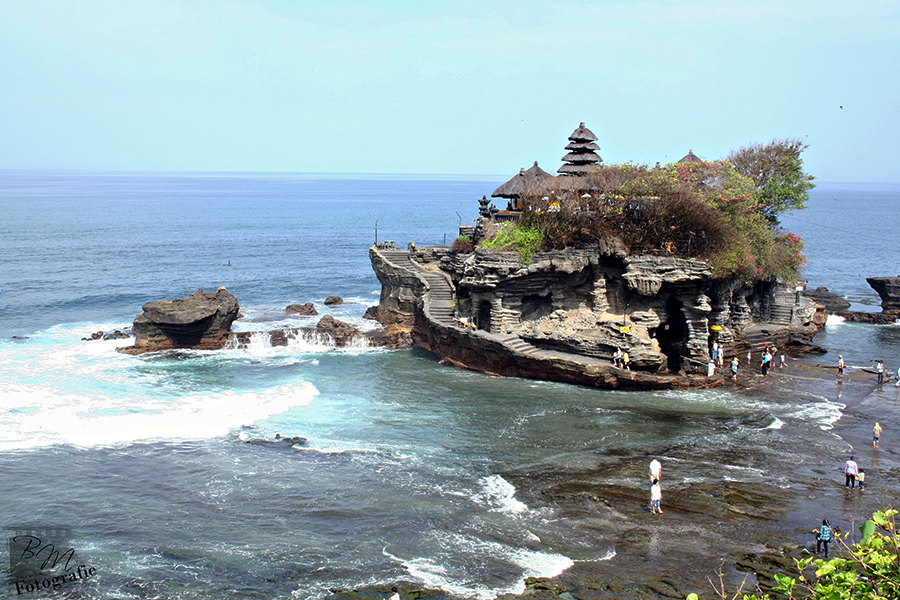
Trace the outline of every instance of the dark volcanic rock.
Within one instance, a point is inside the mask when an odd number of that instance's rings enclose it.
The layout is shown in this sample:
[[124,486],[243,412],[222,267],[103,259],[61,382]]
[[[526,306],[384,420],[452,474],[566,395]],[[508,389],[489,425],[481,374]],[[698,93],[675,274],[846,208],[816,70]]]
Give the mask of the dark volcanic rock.
[[303,304],[292,304],[283,309],[290,314],[295,314],[303,316],[316,316],[319,314],[315,308],[314,304],[310,302]]
[[813,290],[804,290],[800,295],[826,307],[829,312],[836,313],[844,311],[850,307],[850,303],[841,295],[831,292],[825,287],[820,286]]
[[143,311],[134,320],[133,329],[135,337],[135,346],[119,348],[119,352],[136,355],[144,353],[182,348],[201,349],[220,349],[226,343],[231,325],[238,315],[240,306],[236,297],[220,287],[215,293],[208,293],[201,290],[185,298],[149,302],[142,307]]
[[845,312],[840,315],[850,321],[874,324],[894,324],[900,317],[900,277],[874,277],[865,279],[882,299],[882,313],[850,312]]
[[334,305],[339,305],[344,303],[343,299],[338,296],[329,296],[325,299],[324,304],[329,306]]
[[900,318],[900,277],[873,277],[866,279],[870,286],[878,293],[882,300],[882,311]]
[[373,320],[378,320],[378,305],[368,307],[363,317],[364,319]]
[[321,332],[326,333],[334,339],[336,346],[343,346],[355,336],[359,333],[357,329],[348,323],[335,319],[330,315],[326,315],[317,323],[317,329]]

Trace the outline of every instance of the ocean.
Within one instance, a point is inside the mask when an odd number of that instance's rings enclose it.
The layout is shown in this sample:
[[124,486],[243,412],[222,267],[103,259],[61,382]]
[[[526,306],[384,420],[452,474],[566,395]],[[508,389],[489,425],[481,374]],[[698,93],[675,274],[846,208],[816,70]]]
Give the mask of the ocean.
[[[522,499],[522,487],[535,478],[593,468],[610,457],[629,457],[644,470],[620,471],[615,483],[643,490],[647,457],[678,455],[675,449],[700,448],[706,457],[725,449],[777,444],[787,464],[835,447],[831,428],[842,416],[841,398],[805,391],[775,395],[730,389],[677,392],[625,393],[490,376],[445,367],[421,350],[390,351],[362,346],[338,349],[307,339],[277,349],[261,345],[210,352],[183,351],[132,357],[114,351],[129,340],[82,341],[94,332],[128,327],[147,301],[175,298],[224,286],[238,297],[243,311],[234,328],[245,332],[314,324],[318,318],[287,315],[284,306],[304,302],[366,330],[376,326],[362,316],[381,291],[366,252],[376,239],[425,245],[449,243],[477,214],[477,199],[490,193],[504,178],[347,176],[280,174],[86,174],[2,172],[0,176],[0,485],[0,523],[9,539],[27,531],[70,549],[91,574],[60,585],[72,598],[324,598],[329,590],[403,581],[445,591],[447,598],[487,598],[523,590],[525,577],[557,575],[575,564],[616,560],[616,538],[559,512],[552,500]],[[807,208],[782,220],[807,241],[805,279],[847,296],[857,309],[878,310],[878,298],[864,277],[899,274],[900,186],[819,184]],[[881,357],[894,372],[900,364],[900,326],[863,326],[832,317],[816,340],[830,351],[824,356],[796,360],[796,364],[832,364],[841,352],[855,370]],[[729,452],[729,460],[708,461],[700,477],[763,485],[772,481],[751,455]],[[40,576],[11,573],[4,584],[17,595],[46,597]],[[302,446],[273,442],[277,434],[307,438]],[[329,294],[346,300],[340,307],[322,305]]]

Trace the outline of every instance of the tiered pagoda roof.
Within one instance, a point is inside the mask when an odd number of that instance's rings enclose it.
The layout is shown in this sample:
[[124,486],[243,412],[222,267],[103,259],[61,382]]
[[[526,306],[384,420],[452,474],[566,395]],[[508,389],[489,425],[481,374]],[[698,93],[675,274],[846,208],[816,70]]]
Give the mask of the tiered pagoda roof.
[[561,159],[564,163],[558,170],[559,174],[570,175],[581,175],[596,169],[602,162],[602,158],[596,153],[600,148],[595,142],[598,138],[590,130],[585,127],[585,123],[581,122],[579,126],[568,138],[570,143],[564,148],[570,152]]
[[689,150],[688,154],[679,160],[678,163],[700,163],[705,162],[695,155],[692,150]]

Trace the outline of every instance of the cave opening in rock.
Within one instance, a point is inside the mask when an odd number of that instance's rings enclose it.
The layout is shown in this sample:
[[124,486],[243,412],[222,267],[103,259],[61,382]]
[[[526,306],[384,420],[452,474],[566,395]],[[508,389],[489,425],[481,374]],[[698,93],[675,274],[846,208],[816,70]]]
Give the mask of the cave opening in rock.
[[491,304],[488,302],[482,302],[479,307],[477,315],[476,326],[479,330],[490,331],[491,329]]
[[687,323],[684,316],[682,303],[670,294],[666,302],[666,320],[660,324],[656,335],[661,351],[667,358],[667,369],[675,374],[680,371],[683,365],[682,355],[685,351],[685,345],[688,335]]

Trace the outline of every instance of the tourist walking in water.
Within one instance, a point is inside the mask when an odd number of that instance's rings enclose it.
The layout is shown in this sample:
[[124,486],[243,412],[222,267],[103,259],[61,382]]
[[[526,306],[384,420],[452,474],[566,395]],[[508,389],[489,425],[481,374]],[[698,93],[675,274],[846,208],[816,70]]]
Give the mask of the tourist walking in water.
[[843,378],[845,363],[843,355],[839,355],[838,368],[838,374],[839,378]]
[[739,360],[736,355],[731,361],[731,365],[732,379],[736,379],[736,377],[738,370]]
[[877,359],[876,364],[876,370],[878,379],[877,384],[883,384],[884,378],[884,365],[883,361]]
[[661,491],[658,479],[653,479],[651,487],[651,499],[650,506],[652,514],[662,514],[663,512],[660,507],[661,501]]
[[898,368],[897,375],[897,381],[894,386],[900,388],[900,368]]
[[822,547],[824,546],[824,553],[826,560],[828,557],[828,546],[833,537],[833,532],[827,519],[823,519],[821,527],[813,531],[816,533],[817,544],[816,549],[817,554],[821,552]]
[[651,482],[655,480],[658,481],[661,477],[661,463],[655,458],[651,460],[649,467],[649,475]]
[[844,468],[845,480],[845,485],[846,489],[851,489],[855,487],[856,476],[858,475],[859,471],[857,463],[855,461],[855,456],[851,456],[849,460],[845,464]]
[[857,476],[858,485],[860,492],[864,491],[865,487],[865,473],[862,471],[860,471]]
[[873,429],[873,448],[879,448],[879,440],[882,432],[882,428],[877,421]]

